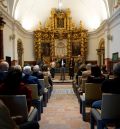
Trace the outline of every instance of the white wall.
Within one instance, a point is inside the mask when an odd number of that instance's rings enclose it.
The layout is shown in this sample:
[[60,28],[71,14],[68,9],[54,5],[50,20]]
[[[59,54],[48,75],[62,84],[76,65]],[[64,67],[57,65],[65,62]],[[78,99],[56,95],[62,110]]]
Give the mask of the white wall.
[[[11,58],[11,60],[18,60],[17,47],[17,43],[18,39],[21,39],[23,44],[24,53],[23,54],[24,61],[33,61],[35,60],[34,55],[33,37],[33,33],[28,32],[23,29],[19,23],[12,18],[3,10],[2,11],[4,20],[6,23],[3,30],[3,37],[4,47],[3,45],[4,49],[4,60],[6,56],[10,56]],[[12,39],[9,38],[14,34],[15,37]]]
[[110,32],[112,36],[112,39],[109,46],[110,51],[109,56],[111,59],[112,57],[112,53],[114,53],[119,52],[119,56],[120,58],[120,7],[119,10],[116,11],[114,15],[113,13],[113,15],[109,21],[110,28],[109,26],[110,30]]
[[[100,26],[95,32],[91,32],[89,33],[88,50],[88,56],[87,60],[98,60],[98,58],[97,54],[96,49],[98,49],[100,41],[103,38],[105,41],[105,58],[109,58],[112,59],[112,54],[118,52],[120,53],[120,11],[120,7],[115,13],[114,11],[114,15],[113,13],[110,19],[109,19]],[[112,36],[112,40],[111,41],[108,37],[108,35]],[[119,58],[120,56],[120,55],[119,53]]]

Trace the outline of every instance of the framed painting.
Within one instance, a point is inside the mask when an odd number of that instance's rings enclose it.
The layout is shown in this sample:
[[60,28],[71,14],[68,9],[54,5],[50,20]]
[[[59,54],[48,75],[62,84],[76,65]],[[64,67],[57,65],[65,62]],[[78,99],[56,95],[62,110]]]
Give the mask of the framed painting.
[[81,48],[80,47],[80,43],[78,42],[72,42],[72,56],[77,56],[81,54],[80,50]]
[[50,56],[50,43],[44,43],[46,42],[42,43],[41,44],[41,51],[43,52],[41,52],[43,56],[48,57]]
[[118,61],[119,57],[118,52],[114,53],[112,53],[112,61]]
[[57,28],[64,28],[64,18],[57,18]]

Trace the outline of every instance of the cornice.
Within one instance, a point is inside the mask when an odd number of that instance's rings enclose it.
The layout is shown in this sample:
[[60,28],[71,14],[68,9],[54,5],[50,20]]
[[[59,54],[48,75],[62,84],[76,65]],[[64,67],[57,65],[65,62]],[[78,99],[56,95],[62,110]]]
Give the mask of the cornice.
[[2,13],[3,18],[5,19],[9,22],[10,22],[13,27],[18,29],[22,34],[23,32],[23,36],[24,35],[32,36],[33,34],[33,32],[29,32],[22,27],[21,24],[12,17],[4,10],[0,7],[0,10]]
[[119,18],[120,20],[120,6],[112,15],[109,19],[109,24],[110,24]]

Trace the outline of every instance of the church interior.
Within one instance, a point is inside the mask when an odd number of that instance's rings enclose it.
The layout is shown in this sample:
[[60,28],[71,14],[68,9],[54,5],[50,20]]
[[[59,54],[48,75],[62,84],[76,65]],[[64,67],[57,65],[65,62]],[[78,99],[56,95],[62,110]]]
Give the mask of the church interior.
[[[53,68],[55,68],[54,74],[51,78],[51,83],[49,87],[48,84],[49,77],[47,77],[47,85],[46,82],[46,78],[44,78],[44,86],[43,100],[44,106],[41,106],[40,117],[38,122],[40,129],[94,129],[90,121],[92,118],[90,114],[86,115],[85,110],[86,103],[81,96],[87,91],[82,89],[81,85],[85,85],[86,81],[84,77],[82,78],[78,74],[76,83],[76,75],[79,68],[77,62],[80,58],[80,63],[85,65],[89,64],[96,65],[102,68],[102,66],[106,66],[107,73],[107,77],[113,77],[114,70],[113,69],[114,65],[120,61],[120,16],[120,0],[0,0],[0,63],[6,61],[7,61],[10,67],[16,66],[20,65],[24,73],[24,66],[30,66],[34,70],[34,65],[42,65],[42,63],[47,66],[49,71]],[[87,111],[92,114],[95,118],[96,122],[96,129],[104,129],[101,123],[101,127],[99,127],[96,115],[94,110],[89,105]],[[115,128],[113,123],[107,126],[108,129],[120,129],[120,123],[119,128]],[[72,65],[74,65],[74,76],[73,74],[69,76]],[[74,63],[70,65],[70,61],[74,59]],[[66,66],[65,72],[63,67],[66,62]],[[96,91],[90,91],[93,93],[97,93],[97,89]],[[43,81],[39,83],[43,86]],[[1,98],[1,88],[0,90],[0,100]],[[42,102],[40,98],[40,106]],[[120,119],[120,112],[119,114],[119,121]],[[65,63],[63,62],[65,57]],[[102,93],[102,99],[104,96]],[[30,127],[25,129],[31,129]],[[96,96],[101,92],[100,91]],[[55,61],[55,63],[51,61]],[[0,84],[1,87],[1,81]],[[119,98],[120,101],[120,95]]]

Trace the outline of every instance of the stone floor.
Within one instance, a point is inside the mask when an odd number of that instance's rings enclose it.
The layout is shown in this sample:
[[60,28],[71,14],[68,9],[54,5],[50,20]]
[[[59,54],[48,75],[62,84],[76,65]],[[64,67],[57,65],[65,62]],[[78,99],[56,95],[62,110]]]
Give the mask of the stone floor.
[[47,105],[48,106],[44,108],[44,113],[42,115],[40,123],[40,129],[89,129],[89,122],[83,122],[82,118],[79,112],[79,104],[76,97],[73,92],[72,88],[72,84],[70,83],[65,83],[61,85],[60,83],[55,83],[53,92],[49,101]]
[[[84,122],[82,119],[82,117],[79,111],[79,104],[77,99],[73,91],[72,86],[72,80],[69,80],[69,77],[67,73],[66,75],[66,79],[65,81],[61,81],[60,79],[60,75],[58,74],[56,74],[55,79],[54,77],[53,82],[54,86],[52,94],[47,105],[47,107],[44,107],[44,111],[41,117],[40,124],[40,129],[90,129],[89,116],[89,114],[87,118],[88,118],[88,122]],[[113,126],[113,128],[109,127],[108,129],[115,129]],[[90,112],[90,109],[87,109],[87,112]]]

